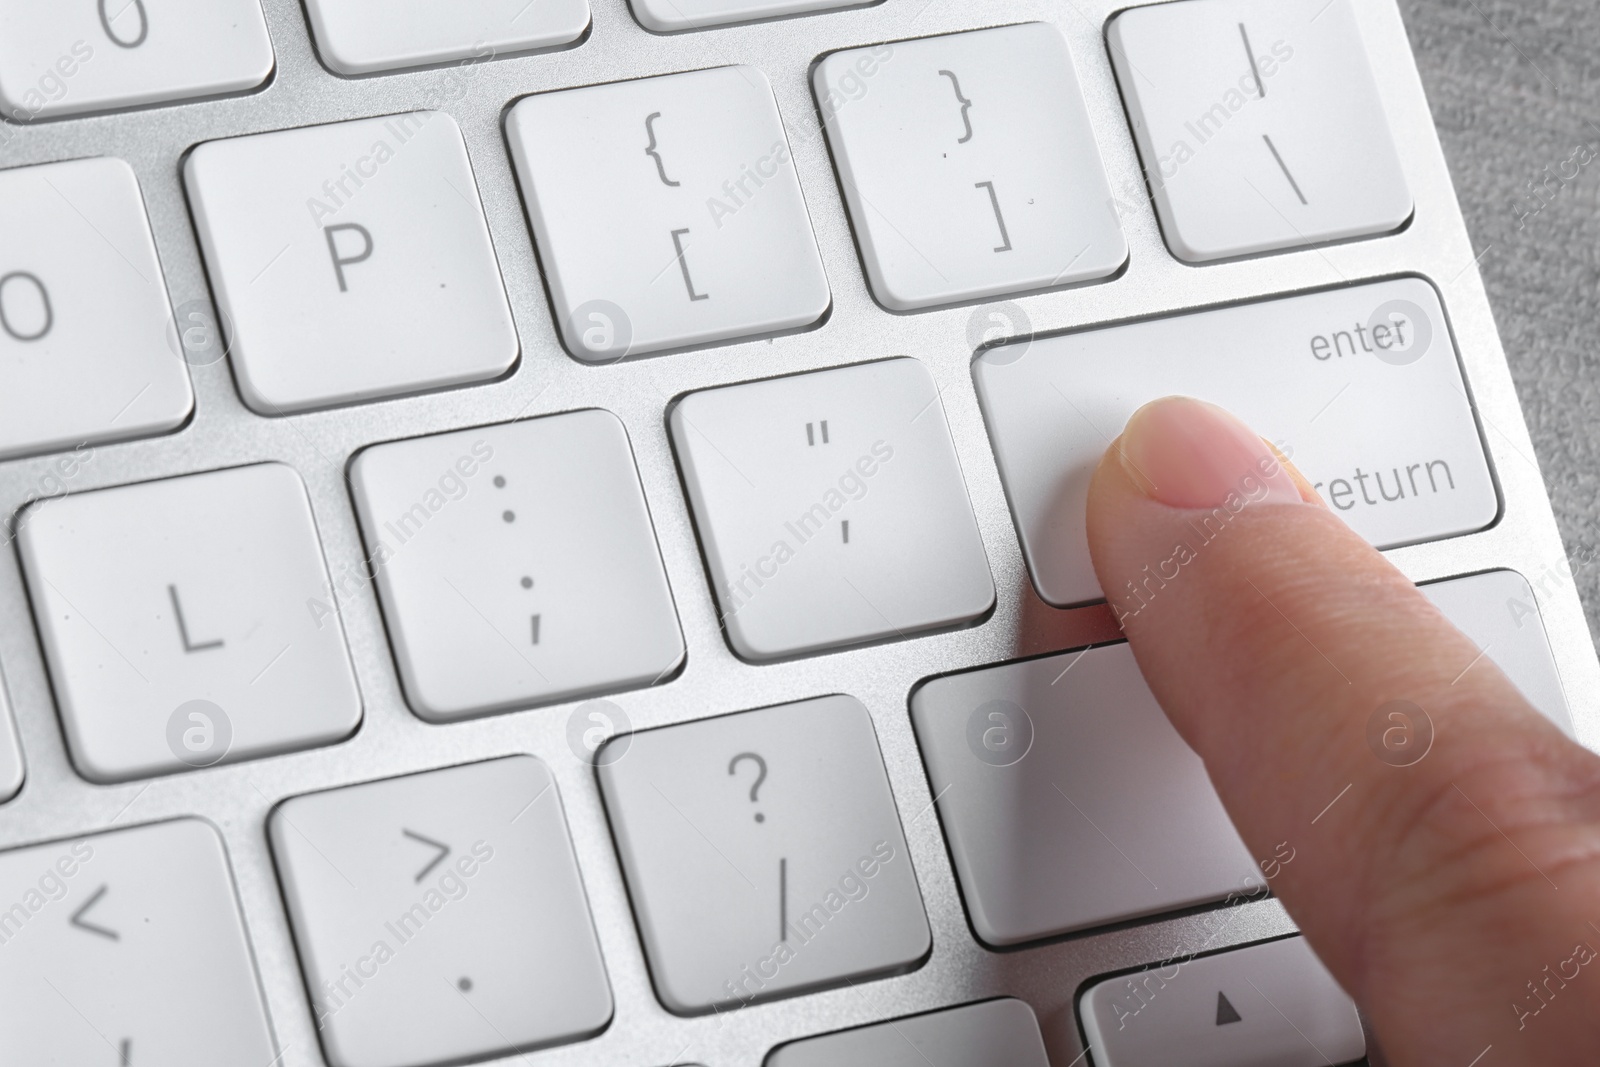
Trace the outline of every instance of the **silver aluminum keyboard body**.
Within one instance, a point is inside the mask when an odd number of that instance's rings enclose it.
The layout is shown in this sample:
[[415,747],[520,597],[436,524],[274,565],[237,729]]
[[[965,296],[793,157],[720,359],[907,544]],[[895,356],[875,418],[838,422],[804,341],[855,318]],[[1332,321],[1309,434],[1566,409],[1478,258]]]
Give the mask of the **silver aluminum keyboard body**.
[[[1395,550],[1388,557],[1416,581],[1512,567],[1535,584],[1580,741],[1600,750],[1600,670],[1573,584],[1539,579],[1564,572],[1566,559],[1395,0],[1353,0],[1418,212],[1396,235],[1195,268],[1179,263],[1161,240],[1103,38],[1112,0],[904,0],[777,21],[661,36],[643,30],[623,0],[594,0],[591,34],[568,51],[493,59],[470,67],[459,100],[449,90],[455,67],[345,79],[320,64],[299,2],[263,0],[277,67],[267,87],[242,96],[4,128],[3,167],[101,155],[127,159],[138,175],[174,307],[210,296],[179,172],[187,149],[211,139],[444,105],[463,129],[521,341],[521,360],[510,377],[484,385],[285,418],[262,418],[243,406],[226,362],[192,368],[196,414],[180,433],[98,448],[66,488],[77,491],[268,460],[290,463],[307,481],[324,550],[336,575],[364,557],[344,471],[351,455],[371,443],[593,406],[617,413],[632,441],[688,648],[684,670],[668,683],[614,697],[637,729],[834,693],[851,694],[871,711],[934,937],[931,958],[909,974],[710,1016],[677,1018],[654,995],[594,774],[568,747],[567,704],[432,726],[407,709],[372,586],[347,594],[343,616],[366,712],[358,733],[344,744],[150,780],[100,787],[71,767],[15,552],[0,555],[0,656],[28,775],[21,794],[0,808],[0,848],[186,815],[205,816],[223,833],[284,1067],[323,1063],[264,828],[278,801],[315,790],[516,753],[535,753],[556,775],[615,998],[615,1019],[597,1039],[498,1062],[616,1067],[679,1063],[756,1067],[774,1046],[793,1039],[1008,993],[1034,1005],[1054,1060],[1066,1065],[1081,1049],[1072,1002],[1087,978],[1198,949],[1212,926],[1202,912],[996,953],[981,947],[969,928],[907,708],[916,683],[937,674],[1114,638],[1106,608],[1046,609],[1031,587],[972,383],[968,307],[892,315],[871,299],[808,80],[815,59],[835,49],[1032,20],[1054,23],[1068,39],[1132,254],[1116,281],[1020,298],[1036,331],[1049,332],[1415,271],[1437,285],[1452,324],[1504,504],[1501,520],[1481,533]],[[938,383],[998,591],[997,608],[982,626],[773,664],[751,665],[734,656],[722,634],[667,432],[668,401],[694,389],[895,355],[920,358]],[[502,128],[507,106],[528,93],[737,63],[760,66],[775,89],[833,295],[831,315],[813,331],[591,368],[567,356],[558,339]],[[0,514],[10,518],[48,483],[52,456],[0,463]],[[1239,944],[1293,929],[1280,904],[1246,903],[1227,940]]]

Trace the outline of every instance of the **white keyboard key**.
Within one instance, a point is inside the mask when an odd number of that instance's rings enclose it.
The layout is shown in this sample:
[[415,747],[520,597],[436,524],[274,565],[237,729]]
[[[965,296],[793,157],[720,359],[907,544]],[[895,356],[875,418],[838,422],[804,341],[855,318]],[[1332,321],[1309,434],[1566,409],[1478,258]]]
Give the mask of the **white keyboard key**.
[[497,377],[514,365],[519,346],[461,133],[450,114],[425,111],[207,142],[190,153],[184,171],[202,247],[221,309],[233,323],[233,366],[246,403],[262,414],[274,415],[453,386]]
[[695,392],[672,407],[669,421],[727,634],[736,652],[750,660],[773,659],[967,623],[985,614],[995,601],[993,583],[934,382],[921,362],[900,358]]
[[816,66],[812,79],[873,292],[886,308],[903,311],[1106,278],[1120,270],[1129,256],[1066,41],[1052,25],[1029,23],[833,53]]
[[0,105],[8,117],[19,122],[252,90],[265,82],[273,70],[273,52],[258,0],[99,0],[71,3],[40,3],[35,0],[0,0]]
[[672,673],[684,656],[683,640],[625,430],[609,411],[588,410],[375,446],[362,452],[352,466],[351,479],[409,700],[421,717],[440,721],[654,683]]
[[1196,263],[1392,232],[1411,218],[1413,203],[1349,0],[1184,0],[1129,9],[1112,19],[1106,31],[1110,51],[1167,242],[1177,257]]
[[988,350],[973,364],[976,383],[1012,510],[1037,589],[1045,601],[1065,607],[1102,597],[1088,554],[1084,510],[1089,479],[1104,450],[1139,406],[1167,394],[1188,394],[1227,407],[1286,452],[1335,512],[1380,549],[1474,532],[1494,522],[1500,506],[1446,319],[1433,287],[1420,279],[1406,278],[1086,331]]
[[612,999],[554,780],[543,763],[530,756],[516,756],[291,798],[272,812],[269,832],[325,1053],[332,1067],[387,1067],[455,1063],[584,1039],[601,1031],[612,1015]]
[[163,432],[182,425],[194,404],[185,365],[167,339],[172,326],[165,284],[134,173],[125,161],[94,158],[0,171],[0,375],[0,459]]
[[658,997],[673,1012],[692,1013],[913,969],[931,949],[930,933],[870,717],[858,700],[832,696],[627,735],[610,743],[627,745],[623,758],[599,760],[599,776]]
[[567,45],[581,38],[590,24],[588,0],[455,0],[448,4],[411,5],[402,16],[382,0],[307,0],[307,10],[322,60],[338,74],[355,75],[464,60],[470,63],[509,53]]
[[1003,946],[1221,900],[1235,890],[1262,886],[1262,877],[1218,799],[1201,761],[1177,734],[1149,691],[1127,644],[1118,644],[934,679],[917,690],[912,698],[913,720],[974,929],[985,944]]
[[1034,1010],[1020,1000],[1005,998],[949,1009],[799,1041],[778,1048],[765,1062],[764,1067],[990,1067],[1050,1067]]
[[630,0],[636,17],[648,29],[658,32],[702,29],[737,22],[819,12],[854,6],[863,6],[872,0]]
[[9,909],[0,915],[0,1039],[7,1064],[196,1067],[266,1065],[277,1060],[224,848],[214,827],[198,819],[186,818],[0,853],[0,897]]
[[1296,936],[1105,980],[1086,991],[1079,1005],[1089,1048],[1097,1067],[1236,1067],[1269,1064],[1273,1067],[1324,1067],[1363,1061],[1367,1044],[1355,1007],[1302,937]]
[[120,781],[332,743],[349,735],[360,721],[361,705],[304,485],[291,467],[270,463],[69,495],[36,505],[25,517],[18,543],[69,746],[77,769],[94,782]]
[[830,294],[776,103],[766,76],[754,67],[740,65],[541,94],[522,99],[511,111],[506,128],[564,341],[574,357],[606,364],[624,357],[801,328],[817,322],[829,308]]
[[10,800],[20,790],[24,780],[24,764],[13,717],[6,694],[4,678],[0,676],[0,803]]
[[1532,587],[1518,572],[1496,570],[1465,577],[1425,584],[1420,588],[1441,612],[1482,650],[1485,659],[1493,661],[1521,691],[1531,704],[1571,737],[1575,733],[1566,699]]

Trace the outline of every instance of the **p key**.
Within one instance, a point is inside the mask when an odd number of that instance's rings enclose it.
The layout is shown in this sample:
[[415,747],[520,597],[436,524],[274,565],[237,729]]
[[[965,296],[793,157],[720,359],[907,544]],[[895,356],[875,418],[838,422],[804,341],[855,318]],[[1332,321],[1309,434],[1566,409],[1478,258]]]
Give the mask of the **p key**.
[[426,111],[207,142],[190,153],[184,172],[203,249],[221,311],[233,322],[234,371],[247,404],[262,414],[276,415],[452,386],[497,377],[514,364],[519,346],[460,130],[448,113]]

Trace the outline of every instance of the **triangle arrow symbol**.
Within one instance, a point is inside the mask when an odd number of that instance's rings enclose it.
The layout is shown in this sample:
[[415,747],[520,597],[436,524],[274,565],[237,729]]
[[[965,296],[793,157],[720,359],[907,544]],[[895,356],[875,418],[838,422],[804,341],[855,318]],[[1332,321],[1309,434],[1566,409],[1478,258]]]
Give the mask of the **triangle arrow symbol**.
[[1215,1025],[1219,1026],[1241,1022],[1242,1018],[1226,996],[1219,989],[1217,1001]]
[[85,920],[84,916],[108,891],[108,885],[102,885],[91,894],[88,898],[71,916],[69,921],[73,925],[88,932],[107,938],[114,941],[120,940],[120,934],[116,931]]
[[438,850],[436,855],[415,875],[414,881],[419,883],[450,854],[451,850],[449,846],[402,827],[402,834],[425,845]]

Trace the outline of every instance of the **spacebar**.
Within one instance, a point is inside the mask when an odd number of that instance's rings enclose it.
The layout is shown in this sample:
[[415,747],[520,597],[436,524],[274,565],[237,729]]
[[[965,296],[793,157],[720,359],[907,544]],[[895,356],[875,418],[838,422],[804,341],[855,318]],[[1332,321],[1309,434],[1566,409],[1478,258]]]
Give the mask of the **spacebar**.
[[[1101,454],[1139,405],[1166,395],[1186,393],[1233,410],[1288,455],[1336,514],[1370,542],[1384,548],[1473,532],[1491,524],[1498,513],[1498,498],[1447,321],[1434,287],[1419,278],[1403,278],[1044,338],[985,351],[973,365],[977,387],[1030,568],[1043,598],[1064,607],[1102,597],[1087,552],[1084,512],[1088,480]],[[1195,529],[1202,544],[1220,534],[1238,509],[1223,509]],[[1236,499],[1246,501],[1261,488],[1241,481]]]

